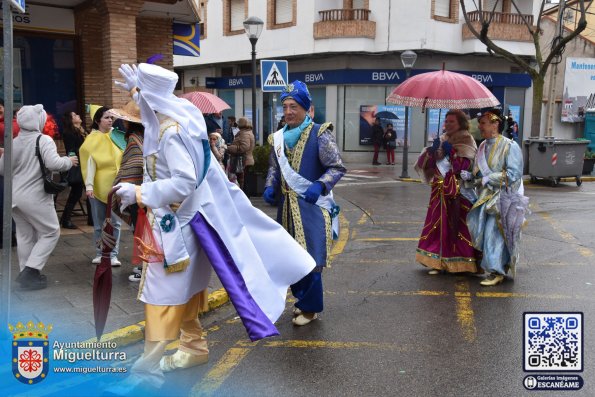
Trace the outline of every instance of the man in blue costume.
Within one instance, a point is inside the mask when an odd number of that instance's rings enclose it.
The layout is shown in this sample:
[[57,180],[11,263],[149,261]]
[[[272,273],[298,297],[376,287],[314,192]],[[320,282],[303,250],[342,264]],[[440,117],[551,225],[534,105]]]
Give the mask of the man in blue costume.
[[293,323],[298,326],[305,325],[317,318],[317,314],[323,310],[322,268],[329,264],[332,239],[338,237],[338,207],[334,202],[331,190],[346,172],[333,133],[332,123],[316,124],[307,113],[311,104],[311,98],[306,85],[302,82],[296,80],[285,88],[280,96],[287,125],[268,138],[273,147],[271,153],[265,191],[263,196],[266,202],[273,205],[277,204],[277,197],[280,197],[277,220],[316,261],[316,267],[310,274],[291,286],[292,292],[297,299],[294,311]]

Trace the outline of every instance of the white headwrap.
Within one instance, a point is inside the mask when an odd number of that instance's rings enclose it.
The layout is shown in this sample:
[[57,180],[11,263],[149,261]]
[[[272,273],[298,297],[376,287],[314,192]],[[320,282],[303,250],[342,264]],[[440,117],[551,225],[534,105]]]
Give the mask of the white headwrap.
[[23,106],[17,113],[17,122],[20,128],[27,131],[37,131],[41,132],[45,125],[47,119],[47,115],[44,109],[42,104],[38,104],[31,106]]
[[188,100],[176,97],[173,93],[178,79],[177,74],[154,64],[141,63],[138,67],[137,86],[140,90],[137,100],[141,111],[142,122],[145,127],[143,147],[143,156],[146,157],[157,152],[160,129],[160,124],[155,112],[163,114],[168,116],[180,124],[180,136],[191,156],[194,163],[198,182],[202,179],[197,168],[199,163],[196,150],[203,150],[199,140],[208,140],[205,121],[201,111]]

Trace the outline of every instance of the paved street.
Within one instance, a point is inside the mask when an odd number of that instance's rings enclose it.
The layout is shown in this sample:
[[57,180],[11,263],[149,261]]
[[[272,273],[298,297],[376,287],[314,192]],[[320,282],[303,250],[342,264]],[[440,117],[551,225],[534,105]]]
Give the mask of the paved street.
[[[523,312],[584,312],[584,372],[580,373],[586,384],[572,396],[595,395],[595,333],[593,323],[595,296],[595,242],[590,225],[595,207],[595,183],[584,183],[580,188],[570,181],[553,188],[544,184],[526,186],[526,194],[532,198],[532,213],[525,229],[521,261],[516,278],[493,288],[480,287],[478,276],[427,275],[426,269],[414,262],[415,251],[429,196],[429,188],[419,183],[398,181],[400,167],[351,164],[347,175],[334,190],[342,210],[342,236],[333,248],[334,262],[325,272],[325,310],[319,320],[299,329],[291,324],[291,311],[287,310],[277,323],[281,336],[253,343],[249,342],[232,306],[228,304],[204,316],[202,321],[208,333],[211,355],[208,365],[169,374],[161,396],[301,396],[306,394],[330,396],[506,396],[535,395],[523,388]],[[67,276],[48,273],[54,283],[48,290],[31,293],[30,298],[44,300],[58,313],[74,312],[79,320],[66,333],[92,336],[91,297],[79,298],[90,289],[93,268],[88,263],[93,252],[88,248],[90,235],[83,233],[64,237],[50,264],[62,262],[73,276],[85,272],[85,282],[70,282]],[[129,268],[115,270],[115,300],[108,324],[109,331],[142,320],[142,306],[133,300],[137,290],[125,280]],[[85,385],[86,377],[64,378],[52,373],[52,383],[37,395],[68,395],[69,387]],[[129,355],[128,366],[140,353],[143,345],[138,342],[124,348]],[[71,297],[55,298],[57,287],[62,284],[75,291]],[[15,298],[27,303],[29,296],[15,290]],[[257,197],[254,203],[272,213]],[[124,240],[122,252],[130,250],[129,241]],[[88,258],[79,260],[83,250]]]

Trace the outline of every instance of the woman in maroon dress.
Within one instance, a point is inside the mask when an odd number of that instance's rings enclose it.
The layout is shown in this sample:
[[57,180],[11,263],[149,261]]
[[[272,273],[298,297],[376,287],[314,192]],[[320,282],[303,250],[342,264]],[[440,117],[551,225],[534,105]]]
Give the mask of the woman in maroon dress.
[[426,183],[431,184],[431,195],[425,222],[420,238],[416,254],[416,261],[430,268],[429,274],[437,274],[443,271],[451,273],[466,272],[477,273],[476,256],[466,224],[466,218],[474,200],[473,186],[465,186],[466,182],[461,179],[461,171],[466,172],[471,171],[477,148],[475,141],[468,131],[468,118],[461,110],[449,110],[445,120],[445,133],[434,140],[433,145],[422,152],[415,167]]

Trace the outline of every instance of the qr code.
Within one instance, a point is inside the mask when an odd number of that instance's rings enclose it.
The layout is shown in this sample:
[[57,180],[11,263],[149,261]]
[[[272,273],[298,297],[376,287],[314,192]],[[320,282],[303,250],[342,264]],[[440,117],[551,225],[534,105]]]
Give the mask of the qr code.
[[524,371],[528,372],[541,371],[583,371],[583,313],[524,313]]

